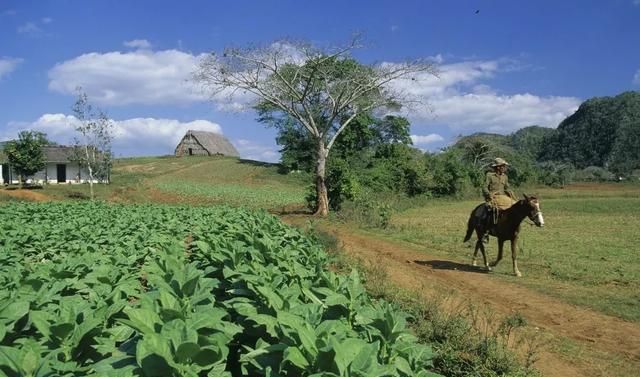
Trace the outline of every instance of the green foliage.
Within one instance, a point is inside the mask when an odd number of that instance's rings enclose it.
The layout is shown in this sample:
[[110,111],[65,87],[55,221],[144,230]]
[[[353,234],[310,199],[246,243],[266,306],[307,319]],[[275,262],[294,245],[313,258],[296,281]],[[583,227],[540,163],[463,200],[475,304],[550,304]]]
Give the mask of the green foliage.
[[543,145],[543,149],[540,156],[543,160],[570,161],[579,169],[591,166],[606,167],[608,162],[614,162],[615,169],[629,173],[634,166],[638,166],[637,152],[640,148],[640,139],[636,137],[640,118],[640,92],[626,92],[614,97],[599,97],[590,99],[584,102],[575,113],[567,118],[559,125],[556,133],[546,136]]
[[[408,332],[406,315],[384,302],[369,298],[356,271],[346,276],[327,271],[328,257],[316,242],[268,215],[225,207],[205,208],[148,206],[114,206],[90,203],[76,204],[8,204],[0,207],[3,252],[0,260],[0,346],[0,371],[7,376],[71,375],[76,376],[313,376],[433,376],[433,351]],[[97,216],[103,220],[98,226],[93,219]]]
[[42,147],[48,144],[45,134],[37,131],[21,131],[18,135],[18,140],[13,140],[6,143],[4,150],[10,165],[21,178],[21,180],[36,173],[45,168],[45,158]]

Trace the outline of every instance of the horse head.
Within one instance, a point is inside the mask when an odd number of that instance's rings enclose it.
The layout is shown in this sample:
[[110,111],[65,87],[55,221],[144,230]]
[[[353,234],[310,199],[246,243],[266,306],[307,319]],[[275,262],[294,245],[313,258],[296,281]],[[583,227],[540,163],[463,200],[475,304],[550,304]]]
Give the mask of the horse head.
[[540,209],[540,204],[539,199],[535,196],[528,196],[525,194],[523,194],[524,198],[524,201],[530,210],[527,215],[530,220],[535,223],[536,226],[540,227],[544,227],[544,221],[542,213]]

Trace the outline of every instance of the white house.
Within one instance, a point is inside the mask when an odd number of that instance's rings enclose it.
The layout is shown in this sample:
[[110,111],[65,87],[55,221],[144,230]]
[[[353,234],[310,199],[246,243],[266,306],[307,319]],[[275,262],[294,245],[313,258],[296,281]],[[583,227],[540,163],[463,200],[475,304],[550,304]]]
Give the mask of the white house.
[[[32,176],[26,177],[27,182],[31,182],[40,184],[49,183],[88,183],[89,174],[87,168],[81,168],[77,162],[72,162],[74,154],[74,148],[66,146],[44,146],[43,151],[46,163],[45,168]],[[18,184],[20,180],[18,176],[9,165],[6,156],[0,152],[0,183],[5,184]],[[98,180],[94,179],[94,183],[98,183]]]

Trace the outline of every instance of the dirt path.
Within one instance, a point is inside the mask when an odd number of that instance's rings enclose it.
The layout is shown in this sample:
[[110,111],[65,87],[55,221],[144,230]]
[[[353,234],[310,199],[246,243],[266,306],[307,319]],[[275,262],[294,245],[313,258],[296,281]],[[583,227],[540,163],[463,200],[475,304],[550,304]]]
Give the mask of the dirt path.
[[[537,327],[556,340],[567,337],[580,345],[582,349],[599,354],[606,365],[588,357],[567,357],[547,348],[541,355],[535,367],[546,376],[605,376],[634,375],[640,367],[640,325],[568,304],[516,284],[504,281],[466,265],[430,256],[426,253],[394,242],[386,241],[355,233],[344,228],[332,227],[325,229],[338,238],[346,252],[363,260],[383,267],[388,277],[396,286],[418,292],[426,297],[433,297],[434,293],[452,291],[462,299],[478,303],[485,303],[498,314],[508,315],[517,311],[527,318],[530,325]],[[297,222],[286,217],[285,221]],[[615,371],[611,366],[616,363]]]
[[51,198],[44,194],[39,192],[27,189],[4,189],[3,193],[14,198],[24,200],[40,202],[45,201],[50,201]]

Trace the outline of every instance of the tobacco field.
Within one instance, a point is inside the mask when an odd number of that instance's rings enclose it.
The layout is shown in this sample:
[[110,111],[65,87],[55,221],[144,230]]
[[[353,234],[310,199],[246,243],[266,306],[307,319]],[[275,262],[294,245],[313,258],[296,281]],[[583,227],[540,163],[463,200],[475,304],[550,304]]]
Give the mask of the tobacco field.
[[428,345],[419,344],[407,328],[407,316],[385,302],[369,298],[356,271],[344,276],[328,270],[329,257],[316,241],[265,213],[225,207],[193,207],[146,205],[112,205],[96,203],[11,203],[0,206],[0,376],[401,376],[436,376],[431,372],[433,351]]

